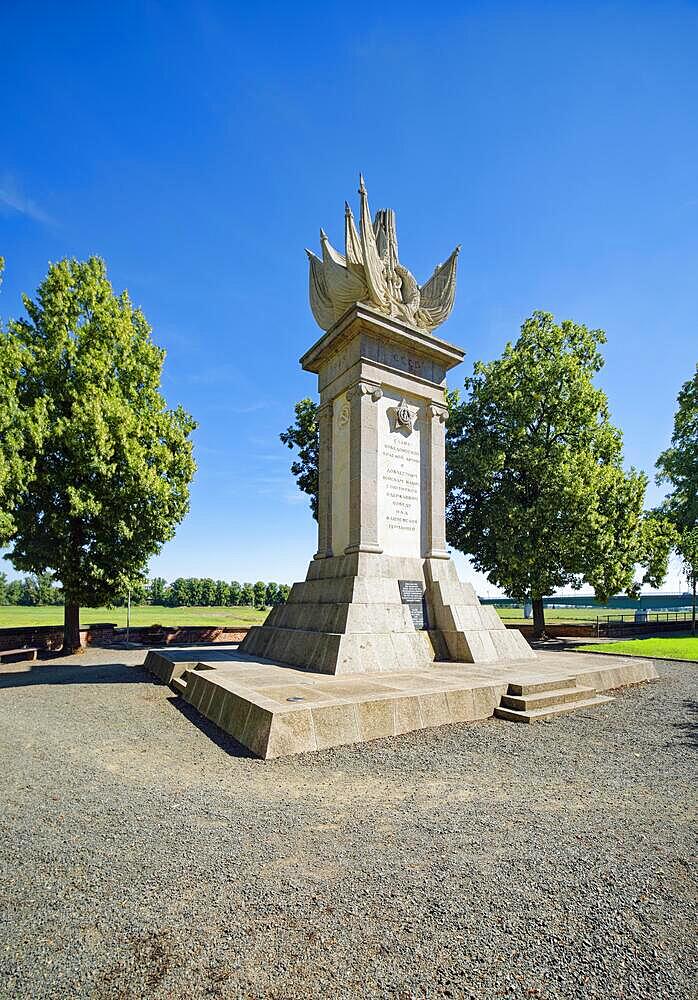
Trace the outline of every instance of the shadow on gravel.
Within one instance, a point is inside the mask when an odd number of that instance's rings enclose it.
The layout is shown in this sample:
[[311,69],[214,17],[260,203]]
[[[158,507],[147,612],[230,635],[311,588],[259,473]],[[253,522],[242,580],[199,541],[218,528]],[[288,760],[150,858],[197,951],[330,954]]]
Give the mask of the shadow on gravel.
[[217,746],[227,754],[232,757],[252,759],[257,759],[254,754],[220,729],[194,709],[191,705],[179,696],[173,696],[168,699],[170,704],[212,741]]
[[684,699],[684,708],[688,721],[673,723],[674,727],[684,732],[685,736],[685,743],[698,749],[698,701],[690,699]]
[[[27,686],[77,684],[129,684],[133,683],[152,684],[156,681],[151,675],[139,667],[122,663],[74,664],[55,665],[50,662],[43,663],[33,663],[20,670],[4,671],[0,670],[0,690]],[[21,664],[13,664],[14,668]]]

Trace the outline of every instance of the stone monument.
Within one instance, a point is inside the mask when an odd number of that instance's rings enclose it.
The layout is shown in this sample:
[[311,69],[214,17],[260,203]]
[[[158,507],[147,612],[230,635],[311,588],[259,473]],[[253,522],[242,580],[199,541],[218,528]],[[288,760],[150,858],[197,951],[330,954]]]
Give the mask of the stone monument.
[[301,359],[302,368],[319,376],[319,439],[318,547],[304,582],[294,584],[287,603],[272,610],[264,625],[251,629],[241,648],[247,654],[330,674],[421,670],[435,661],[486,663],[535,658],[519,630],[507,630],[493,607],[481,606],[471,585],[460,582],[448,552],[445,535],[445,374],[464,359],[463,350],[434,336],[432,331],[448,317],[454,302],[458,247],[422,287],[399,261],[394,211],[380,210],[372,223],[363,177],[360,182],[361,213],[358,233],[350,207],[345,208],[345,254],[334,249],[321,229],[322,258],[308,251],[310,266],[310,304],[317,323],[326,332]]

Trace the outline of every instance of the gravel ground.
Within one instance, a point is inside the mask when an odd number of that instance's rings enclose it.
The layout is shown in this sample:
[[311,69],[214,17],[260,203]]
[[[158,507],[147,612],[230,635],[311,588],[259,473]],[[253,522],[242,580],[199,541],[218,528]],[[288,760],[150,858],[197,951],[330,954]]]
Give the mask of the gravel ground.
[[302,997],[631,998],[695,998],[695,840],[691,822],[698,737],[697,665],[660,665],[661,682],[623,693],[610,705],[533,727],[493,722],[447,727],[368,744],[268,762],[251,759],[137,667],[142,652],[92,651],[80,659],[3,668],[0,675],[2,790],[0,821],[0,997],[112,999]]

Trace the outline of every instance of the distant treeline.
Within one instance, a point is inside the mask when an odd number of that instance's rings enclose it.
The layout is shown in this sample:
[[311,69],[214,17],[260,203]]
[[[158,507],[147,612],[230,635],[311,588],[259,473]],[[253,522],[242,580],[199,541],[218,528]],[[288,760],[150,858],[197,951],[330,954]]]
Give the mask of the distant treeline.
[[[245,606],[262,608],[286,603],[290,589],[289,585],[272,582],[240,583],[236,581],[227,582],[210,578],[178,578],[169,583],[163,578],[157,577],[147,581],[140,582],[131,589],[131,603],[137,605],[146,604],[176,607],[187,606]],[[61,605],[63,601],[62,590],[55,585],[51,574],[30,575],[20,580],[8,581],[6,574],[0,572],[0,605],[19,605],[32,606]],[[127,595],[123,595],[118,605],[126,603]]]
[[[289,585],[272,582],[241,583],[237,581],[228,582],[209,578],[184,578],[180,577],[169,583],[164,578],[154,578],[145,585],[142,596],[144,603],[177,607],[182,606],[239,606],[262,607],[275,606],[286,602],[290,589]],[[132,603],[137,599],[132,591]]]
[[48,573],[37,575],[29,575],[21,579],[9,581],[5,573],[0,571],[0,605],[15,605],[36,606],[63,605],[63,595],[61,590],[54,584],[52,575]]

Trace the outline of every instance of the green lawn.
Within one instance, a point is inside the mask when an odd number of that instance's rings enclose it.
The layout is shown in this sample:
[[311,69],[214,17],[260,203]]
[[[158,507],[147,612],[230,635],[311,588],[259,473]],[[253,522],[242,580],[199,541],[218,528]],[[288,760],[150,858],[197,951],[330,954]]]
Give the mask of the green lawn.
[[603,653],[616,653],[635,656],[660,657],[670,659],[693,661],[698,661],[698,637],[669,637],[663,638],[654,637],[643,639],[627,640],[615,642],[584,645],[575,647],[576,650]]
[[[545,608],[545,618],[546,622],[564,621],[591,622],[596,623],[597,617],[603,620],[607,617],[620,618],[621,616],[626,620],[633,621],[635,608],[610,608],[602,606],[595,607],[569,608]],[[506,621],[528,622],[532,623],[532,619],[524,619],[522,607],[496,607],[500,617]]]
[[[261,623],[266,617],[267,612],[248,607],[170,607],[148,605],[131,608],[131,624],[135,626],[157,624],[171,626],[206,625],[248,626]],[[63,607],[50,607],[0,606],[0,627],[6,627],[63,624]],[[126,626],[126,608],[83,608],[81,612],[81,624],[112,622],[121,626]]]
[[[258,624],[264,620],[267,613],[248,607],[185,607],[175,608],[145,605],[131,608],[131,621],[133,625],[224,625],[241,626]],[[0,627],[10,627],[24,625],[61,624],[63,619],[63,607],[44,607],[0,606]],[[571,608],[545,609],[546,621],[551,623],[561,621],[596,622],[596,618],[611,615],[632,620],[633,609],[612,609],[600,607],[596,608]],[[83,608],[81,612],[81,623],[113,622],[121,626],[126,625],[126,608]],[[499,607],[497,611],[504,620],[524,622],[523,608]]]
[[[249,608],[167,608],[154,604],[147,604],[141,607],[131,607],[131,625],[258,625],[267,617],[267,612]],[[0,605],[0,628],[10,628],[16,625],[58,625],[63,623],[63,608],[27,608],[16,605]],[[562,621],[593,622],[608,615],[618,618],[622,615],[631,622],[633,618],[633,608],[600,608],[546,608],[545,620],[550,623]],[[126,608],[83,608],[79,619],[84,626],[93,622],[114,622],[118,625],[126,625]],[[507,621],[528,622],[532,624],[532,619],[524,619],[522,608],[497,608],[500,617]]]

